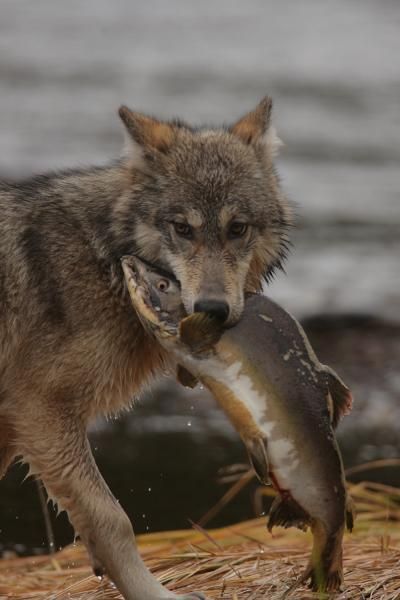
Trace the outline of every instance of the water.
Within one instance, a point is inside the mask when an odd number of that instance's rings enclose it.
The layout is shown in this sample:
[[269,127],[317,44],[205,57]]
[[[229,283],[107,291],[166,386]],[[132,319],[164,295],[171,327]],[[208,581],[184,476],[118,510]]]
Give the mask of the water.
[[[329,309],[381,311],[397,317],[399,296],[400,205],[399,198],[400,124],[398,107],[400,88],[400,38],[398,31],[400,8],[397,2],[341,0],[332,5],[311,0],[300,3],[226,0],[197,2],[180,0],[142,2],[93,0],[74,1],[64,5],[47,0],[32,3],[28,0],[2,0],[0,24],[0,171],[9,176],[64,166],[103,162],[119,153],[123,134],[115,111],[121,103],[165,117],[181,116],[193,122],[225,122],[237,117],[268,92],[275,100],[274,120],[286,145],[279,164],[287,195],[298,203],[302,224],[296,239],[296,251],[288,266],[288,280],[280,278],[271,290],[277,299],[304,314],[324,308],[328,299]],[[324,245],[325,227],[329,228],[330,246]],[[388,225],[391,229],[388,242],[384,239]]]
[[[287,266],[287,276],[279,275],[268,292],[298,316],[315,318],[307,323],[321,357],[338,369],[352,386],[357,399],[353,415],[344,422],[340,437],[347,464],[400,453],[398,406],[400,397],[399,351],[400,259],[400,112],[400,5],[392,0],[338,0],[334,3],[249,0],[194,1],[78,0],[58,4],[50,0],[2,0],[0,10],[0,173],[5,176],[19,176],[48,169],[105,162],[120,152],[123,131],[115,111],[121,103],[165,118],[178,115],[193,123],[231,121],[250,108],[267,92],[274,98],[274,122],[285,145],[277,163],[286,193],[297,204],[298,226],[293,236],[294,249]],[[140,530],[187,526],[187,515],[196,520],[220,497],[222,490],[215,482],[218,468],[247,460],[237,437],[206,392],[183,394],[175,387],[162,385],[130,416],[118,423],[101,424],[95,433],[96,457],[107,479]],[[15,470],[0,486],[0,543],[19,542],[33,546],[43,544],[43,525],[34,486],[25,485],[16,496],[18,474]],[[223,518],[230,521],[252,515],[250,491],[245,493]],[[65,528],[58,532],[58,543],[67,541],[73,534]],[[354,315],[373,315],[378,321],[367,319],[355,325]],[[348,321],[341,319],[348,312],[354,316]]]
[[[179,0],[142,2],[93,0],[73,1],[63,5],[50,1],[3,0],[0,15],[0,173],[15,175],[72,165],[105,162],[120,151],[123,133],[115,111],[121,103],[165,117],[180,116],[194,122],[225,122],[237,117],[267,93],[275,99],[274,119],[285,146],[279,165],[287,194],[300,205],[301,227],[296,238],[296,251],[288,266],[288,279],[280,278],[271,290],[276,298],[304,315],[326,307],[335,310],[362,310],[385,312],[397,317],[399,296],[400,205],[399,196],[400,122],[398,107],[400,88],[400,38],[398,31],[400,8],[397,2],[341,0],[332,5],[311,0],[299,3],[227,0],[198,2]],[[328,248],[323,244],[327,227],[330,240]],[[391,226],[388,241],[384,240],[387,227]]]

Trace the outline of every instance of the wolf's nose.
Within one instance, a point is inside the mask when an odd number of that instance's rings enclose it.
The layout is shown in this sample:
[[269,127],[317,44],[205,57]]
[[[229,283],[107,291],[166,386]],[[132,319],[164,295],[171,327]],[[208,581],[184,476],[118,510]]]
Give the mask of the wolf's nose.
[[228,317],[229,313],[229,305],[225,302],[217,300],[198,300],[194,305],[194,312],[204,312],[210,315],[215,317],[222,322],[226,321]]

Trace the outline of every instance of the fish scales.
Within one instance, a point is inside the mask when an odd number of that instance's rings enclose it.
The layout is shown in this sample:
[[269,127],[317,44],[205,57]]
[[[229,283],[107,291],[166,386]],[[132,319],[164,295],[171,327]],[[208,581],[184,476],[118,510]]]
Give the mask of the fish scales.
[[[226,329],[214,350],[220,361],[220,372],[228,365],[238,365],[236,381],[232,380],[232,389],[238,391],[237,378],[246,377],[252,384],[247,393],[251,395],[257,394],[257,409],[252,412],[253,402],[242,396],[261,432],[265,433],[269,463],[280,489],[290,489],[292,496],[302,505],[310,506],[315,501],[316,507],[312,509],[328,520],[331,513],[339,513],[337,519],[343,518],[345,496],[342,480],[342,464],[333,434],[327,401],[328,391],[328,377],[320,365],[309,355],[299,323],[268,297],[255,295],[249,298],[242,318],[235,328]],[[332,501],[321,502],[321,494],[336,487],[338,491]],[[288,360],[283,359],[289,350],[294,349]],[[266,320],[259,317],[266,314],[272,320]]]

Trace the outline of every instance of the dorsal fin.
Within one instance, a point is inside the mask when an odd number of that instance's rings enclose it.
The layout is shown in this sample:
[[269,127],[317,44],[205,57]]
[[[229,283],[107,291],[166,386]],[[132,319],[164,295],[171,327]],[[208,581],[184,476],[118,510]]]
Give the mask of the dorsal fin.
[[339,377],[334,370],[323,364],[323,369],[326,373],[328,377],[328,384],[329,390],[328,401],[329,403],[329,394],[333,405],[330,407],[332,427],[335,428],[342,417],[350,413],[352,408],[353,398],[350,390]]
[[207,314],[198,312],[191,315],[183,319],[180,323],[179,329],[181,342],[188,346],[192,352],[200,353],[209,350],[217,343],[221,336],[223,331],[221,323],[218,319]]

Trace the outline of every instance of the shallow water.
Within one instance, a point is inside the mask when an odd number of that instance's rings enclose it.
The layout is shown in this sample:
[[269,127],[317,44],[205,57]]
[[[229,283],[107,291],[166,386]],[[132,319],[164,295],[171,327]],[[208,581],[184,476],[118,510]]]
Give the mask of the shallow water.
[[[322,359],[337,367],[354,389],[356,401],[353,413],[338,430],[346,464],[400,454],[399,429],[400,381],[398,324],[400,300],[400,118],[398,109],[400,90],[400,10],[398,2],[387,0],[339,0],[333,4],[307,0],[301,2],[250,0],[192,1],[84,0],[56,3],[51,0],[2,0],[0,10],[0,174],[9,177],[55,168],[105,162],[120,152],[123,131],[115,112],[121,103],[165,117],[180,116],[194,123],[230,121],[252,107],[266,92],[275,99],[274,121],[285,144],[278,165],[288,197],[297,203],[298,227],[293,236],[294,250],[287,264],[287,276],[280,274],[267,292],[298,316],[309,317],[329,313],[337,316],[307,322]],[[210,397],[197,391],[186,394],[164,382],[133,414],[107,426],[100,424],[92,436],[95,455],[109,483],[141,531],[187,526],[187,517],[198,519],[217,500],[225,489],[215,483],[218,468],[247,460],[239,440]],[[18,489],[19,472],[15,469],[0,487],[0,545],[19,542],[30,547],[42,545],[44,528],[34,485],[27,483]],[[252,487],[244,492],[213,524],[252,516]],[[73,539],[63,520],[57,524],[58,544]],[[384,321],[343,319],[339,316],[349,312],[353,315],[371,315]],[[399,473],[392,470],[378,476],[399,483]]]

